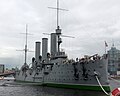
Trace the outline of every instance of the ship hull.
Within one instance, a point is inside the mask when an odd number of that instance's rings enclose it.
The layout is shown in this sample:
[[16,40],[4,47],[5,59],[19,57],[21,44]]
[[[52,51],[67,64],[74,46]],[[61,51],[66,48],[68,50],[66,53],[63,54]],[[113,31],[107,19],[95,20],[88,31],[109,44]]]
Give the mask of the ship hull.
[[[75,84],[77,85],[73,84],[61,84],[57,83],[59,84],[51,83],[46,83],[46,86],[54,87],[61,88],[67,88],[74,89],[87,90],[100,91],[101,91],[101,87],[100,86],[92,85],[83,85]],[[109,92],[110,90],[110,86],[103,86],[104,89]]]
[[[73,63],[67,64],[63,64],[57,65],[59,64],[51,65],[47,66],[42,69],[41,70],[36,72],[36,70],[30,71],[32,70],[28,70],[25,72],[21,71],[18,73],[16,73],[16,81],[27,83],[35,85],[41,85],[53,87],[64,88],[68,88],[84,90],[91,90],[102,91],[102,90],[95,76],[96,76],[95,72],[98,73],[97,76],[101,84],[105,91],[110,91],[110,88],[107,73],[107,60],[105,59],[100,59],[102,60],[90,61],[89,62],[89,63],[82,64],[78,63],[74,64]],[[32,73],[31,75],[29,74]]]
[[[24,81],[16,80],[16,82],[22,84],[20,83],[27,85],[32,85],[43,86],[50,87],[61,88],[74,89],[85,90],[98,91],[102,91],[100,86],[98,85],[84,85],[80,84],[82,85],[78,84],[70,84],[56,83],[46,83],[38,82]],[[109,85],[103,85],[102,87],[108,92],[112,91],[111,90]]]

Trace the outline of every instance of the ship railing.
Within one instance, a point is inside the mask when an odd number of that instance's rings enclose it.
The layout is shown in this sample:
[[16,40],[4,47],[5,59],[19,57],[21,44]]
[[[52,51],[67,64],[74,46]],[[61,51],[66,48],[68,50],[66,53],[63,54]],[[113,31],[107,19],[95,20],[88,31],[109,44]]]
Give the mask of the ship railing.
[[76,62],[81,63],[88,63],[92,61],[92,62],[96,62],[95,61],[103,59],[103,57],[102,57],[97,54],[90,56],[85,55],[84,58],[76,59]]
[[76,58],[76,60],[70,59],[71,60],[67,60],[69,59],[63,60],[63,64],[67,64],[76,63],[86,63],[93,62],[104,59],[107,57],[105,56],[100,56],[97,54],[90,56],[86,55],[82,58],[78,59],[80,58]]

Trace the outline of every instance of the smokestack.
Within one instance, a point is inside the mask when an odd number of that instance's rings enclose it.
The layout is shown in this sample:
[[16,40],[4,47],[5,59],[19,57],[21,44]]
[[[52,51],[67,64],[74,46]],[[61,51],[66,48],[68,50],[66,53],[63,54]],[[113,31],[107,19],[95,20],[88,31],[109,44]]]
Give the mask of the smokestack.
[[47,58],[48,46],[48,38],[42,38],[42,60],[48,59]]
[[56,55],[55,54],[57,53],[57,38],[56,33],[51,33],[51,55],[52,57]]
[[39,60],[40,52],[40,48],[41,42],[36,42],[35,51],[35,61],[38,62]]

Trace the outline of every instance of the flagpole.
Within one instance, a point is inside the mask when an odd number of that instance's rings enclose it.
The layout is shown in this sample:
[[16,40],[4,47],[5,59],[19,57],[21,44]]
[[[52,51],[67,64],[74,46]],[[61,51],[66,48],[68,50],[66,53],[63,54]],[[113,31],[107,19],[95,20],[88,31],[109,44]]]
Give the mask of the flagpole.
[[108,45],[106,41],[105,42],[105,54],[107,54],[107,50],[106,52]]
[[105,55],[106,53],[106,44],[105,46]]

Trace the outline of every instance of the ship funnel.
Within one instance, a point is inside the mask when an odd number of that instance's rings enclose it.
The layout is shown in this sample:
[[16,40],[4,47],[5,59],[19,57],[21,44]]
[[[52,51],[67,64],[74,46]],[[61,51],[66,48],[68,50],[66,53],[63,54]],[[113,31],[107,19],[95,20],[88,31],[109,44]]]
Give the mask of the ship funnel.
[[57,52],[57,38],[56,33],[51,33],[51,56],[54,57]]
[[42,38],[42,60],[46,60],[47,58],[48,46],[48,38]]
[[40,48],[41,42],[36,42],[35,51],[35,59],[37,63],[39,60],[40,52]]

